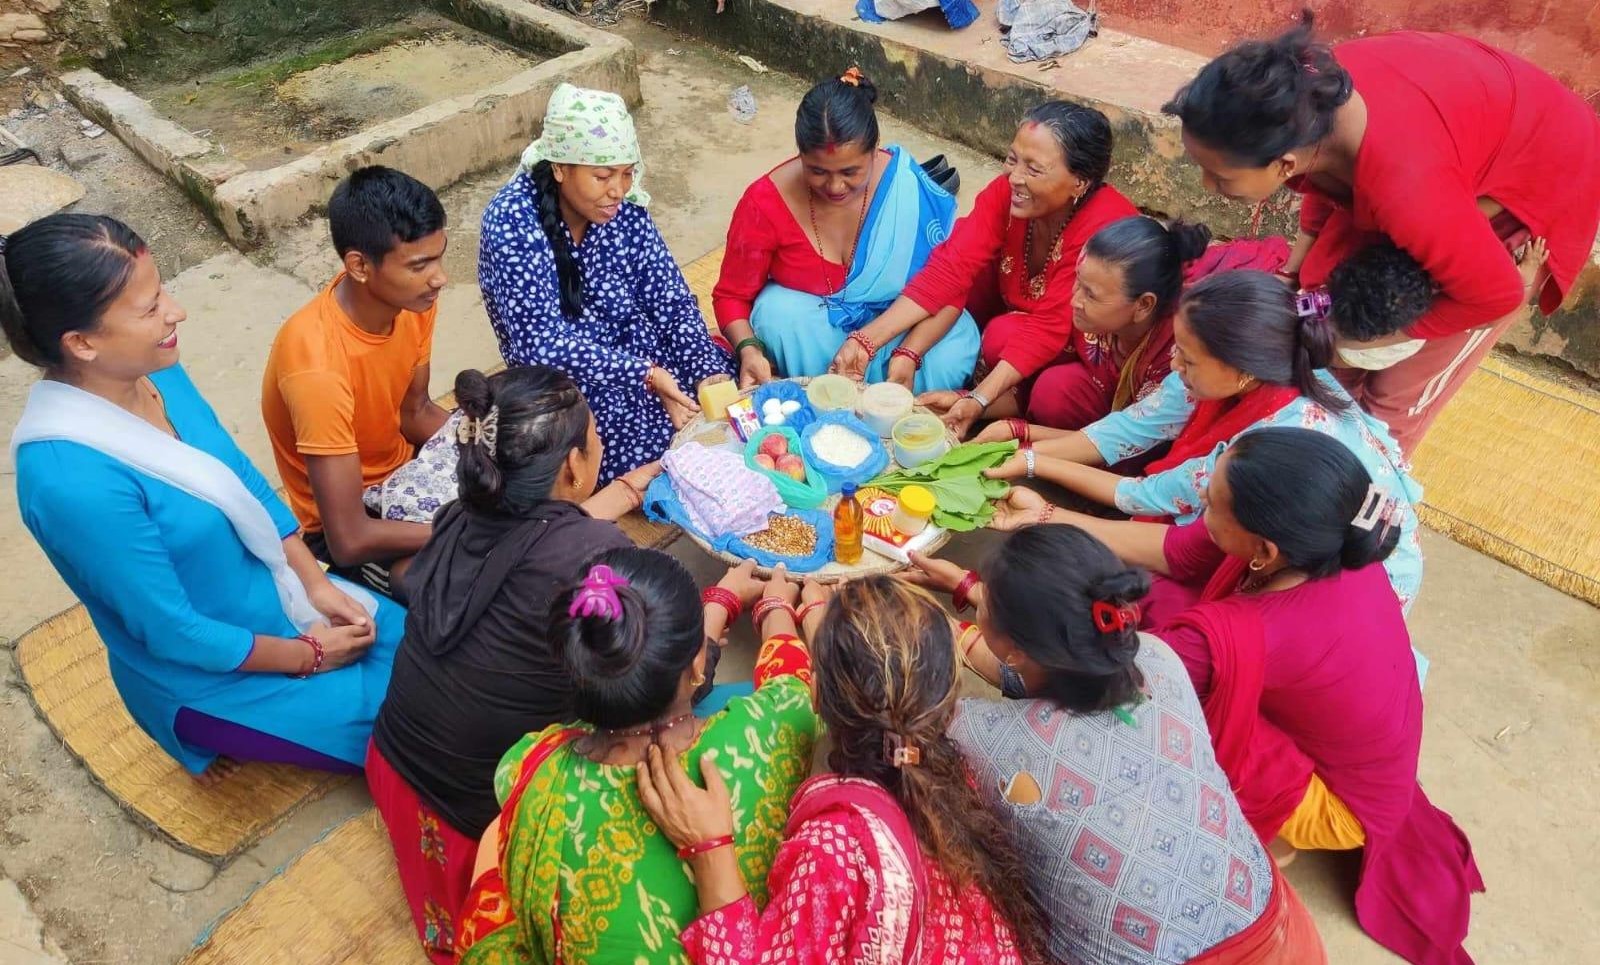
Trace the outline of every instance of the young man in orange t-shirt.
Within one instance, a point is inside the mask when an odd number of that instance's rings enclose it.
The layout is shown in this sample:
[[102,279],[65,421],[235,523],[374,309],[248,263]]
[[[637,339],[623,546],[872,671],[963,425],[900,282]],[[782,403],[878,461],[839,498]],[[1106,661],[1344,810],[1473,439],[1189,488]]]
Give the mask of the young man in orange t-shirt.
[[434,191],[408,175],[375,165],[355,171],[335,188],[328,207],[332,239],[344,269],[309,303],[286,321],[274,341],[264,376],[262,409],[279,471],[308,543],[319,558],[374,588],[403,600],[401,577],[411,558],[428,540],[430,524],[375,518],[367,510],[363,494],[407,463],[446,422],[448,414],[428,398],[431,346],[439,293],[445,285],[446,215]]

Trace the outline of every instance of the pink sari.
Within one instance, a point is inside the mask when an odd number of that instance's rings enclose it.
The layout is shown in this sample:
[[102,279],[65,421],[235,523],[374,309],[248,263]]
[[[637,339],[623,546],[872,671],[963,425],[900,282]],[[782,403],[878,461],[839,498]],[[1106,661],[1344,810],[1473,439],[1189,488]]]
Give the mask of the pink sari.
[[[1467,838],[1446,813],[1433,806],[1414,778],[1416,760],[1392,762],[1394,767],[1410,767],[1410,802],[1393,800],[1364,786],[1351,762],[1328,758],[1314,761],[1298,748],[1294,737],[1265,718],[1260,710],[1264,688],[1265,633],[1256,598],[1223,592],[1222,586],[1237,586],[1238,573],[1225,565],[1207,589],[1204,602],[1171,621],[1172,629],[1198,631],[1211,651],[1211,688],[1201,699],[1219,762],[1234,785],[1241,808],[1264,842],[1271,840],[1302,799],[1313,767],[1361,821],[1366,838],[1355,904],[1358,921],[1375,940],[1415,965],[1471,965],[1472,960],[1462,945],[1470,920],[1470,895],[1485,889]],[[1362,689],[1341,690],[1344,710],[1353,716],[1368,696]],[[1334,732],[1349,725],[1345,719],[1330,717],[1315,726]],[[1316,679],[1303,679],[1297,685],[1312,693],[1326,684]],[[1421,720],[1418,715],[1411,735],[1419,744]],[[1410,672],[1410,662],[1402,662],[1397,672]]]

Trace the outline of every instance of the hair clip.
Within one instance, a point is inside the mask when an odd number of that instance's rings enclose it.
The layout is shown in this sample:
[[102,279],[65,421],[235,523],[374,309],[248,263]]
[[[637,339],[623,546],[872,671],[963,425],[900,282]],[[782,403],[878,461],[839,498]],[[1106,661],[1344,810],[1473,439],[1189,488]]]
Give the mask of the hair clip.
[[863,79],[863,75],[858,66],[851,66],[838,78],[841,82],[853,87],[859,87]]
[[462,445],[481,443],[492,458],[496,453],[498,434],[498,406],[492,406],[481,420],[465,414],[456,429],[457,442]]
[[6,234],[0,233],[0,257],[5,254],[8,244],[9,239]]
[[1391,518],[1395,501],[1389,498],[1384,490],[1375,483],[1370,483],[1359,510],[1351,521],[1350,525],[1364,531],[1372,531],[1379,522],[1388,522]]
[[626,579],[616,575],[610,567],[600,563],[592,568],[567,609],[569,618],[598,618],[609,622],[618,619],[622,613],[622,605],[615,588],[630,586]]
[[1091,607],[1091,616],[1096,627],[1101,633],[1124,632],[1138,628],[1141,617],[1141,610],[1138,604],[1117,605],[1104,601],[1095,601]]
[[915,766],[920,764],[922,757],[920,747],[914,743],[908,742],[899,733],[889,732],[884,735],[884,750],[886,759],[894,768],[899,769],[908,766]]
[[1323,287],[1312,290],[1298,292],[1295,297],[1296,311],[1301,318],[1314,319],[1322,322],[1327,318],[1332,306],[1332,297]]

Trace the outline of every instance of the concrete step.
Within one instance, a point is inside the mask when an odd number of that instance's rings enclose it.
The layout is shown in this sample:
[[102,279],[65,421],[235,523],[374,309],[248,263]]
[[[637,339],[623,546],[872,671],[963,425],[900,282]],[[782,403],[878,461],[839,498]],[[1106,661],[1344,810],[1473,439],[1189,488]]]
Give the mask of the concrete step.
[[[1176,121],[1159,113],[1162,104],[1208,60],[1201,54],[1106,28],[1076,53],[1044,63],[1011,63],[1001,43],[992,0],[982,0],[980,20],[960,31],[951,31],[937,9],[902,20],[869,25],[856,17],[850,0],[731,0],[720,13],[710,0],[655,0],[649,16],[694,37],[757,58],[769,66],[811,79],[829,78],[855,63],[879,86],[881,105],[907,122],[996,156],[1004,156],[1021,114],[1043,99],[1060,98],[1093,105],[1111,118],[1117,137],[1111,180],[1143,210],[1204,221],[1221,237],[1292,232],[1295,204],[1286,194],[1258,207],[1227,201],[1202,189],[1198,168],[1184,158]],[[1562,311],[1514,328],[1504,343],[1523,352],[1560,359],[1591,377],[1600,378],[1600,260],[1591,260]],[[971,172],[967,184],[984,184],[981,173]]]

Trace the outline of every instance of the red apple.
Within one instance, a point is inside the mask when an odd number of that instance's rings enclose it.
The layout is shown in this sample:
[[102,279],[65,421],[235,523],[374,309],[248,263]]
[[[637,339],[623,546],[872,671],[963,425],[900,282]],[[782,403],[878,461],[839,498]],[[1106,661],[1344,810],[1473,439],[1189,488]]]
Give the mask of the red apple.
[[771,457],[775,460],[789,454],[789,446],[787,438],[782,434],[774,432],[763,438],[758,451]]
[[801,464],[789,467],[785,472],[795,481],[801,483],[806,483],[806,471],[804,466]]
[[770,471],[776,471],[776,463],[773,457],[764,452],[760,452],[754,457],[754,461],[758,467]]

